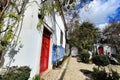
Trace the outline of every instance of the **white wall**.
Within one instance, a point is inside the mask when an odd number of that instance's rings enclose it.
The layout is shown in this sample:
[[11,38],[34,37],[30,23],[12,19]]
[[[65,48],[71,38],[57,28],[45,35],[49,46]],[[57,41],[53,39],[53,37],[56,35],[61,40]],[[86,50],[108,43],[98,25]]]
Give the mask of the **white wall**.
[[[55,39],[56,41],[54,41],[56,43],[56,45],[61,45],[60,43],[60,39],[61,37],[60,37],[61,35],[60,33],[61,33],[61,29],[63,33],[63,43],[62,46],[63,46],[63,48],[65,48],[66,40],[65,40],[65,27],[64,27],[64,24],[63,21],[61,17],[58,12],[53,13],[52,15],[49,15],[45,17],[45,21],[46,21],[46,23],[49,25],[50,28],[52,28],[55,27],[55,29],[56,31],[53,30],[53,33],[55,32],[55,34],[52,34],[55,35],[54,37],[56,37],[56,39]],[[56,42],[57,41],[57,42]]]
[[75,57],[76,56],[78,55],[78,48],[76,47],[72,47],[71,50],[71,56]]
[[[102,45],[104,53],[106,56],[109,51],[111,54],[111,47],[106,44],[104,44]],[[101,44],[96,44],[95,43],[94,48],[95,50],[93,51],[96,51],[96,47],[95,46],[97,46],[97,51],[99,54],[99,49],[98,49],[100,45],[101,47]]]
[[[41,49],[42,39],[43,29],[43,25],[39,30],[35,27],[37,27],[38,19],[38,11],[39,7],[34,1],[33,3],[29,3],[27,6],[24,17],[23,24],[21,32],[19,39],[19,42],[20,40],[23,46],[18,53],[14,56],[14,60],[11,64],[11,66],[28,66],[32,69],[31,74],[30,78],[31,76],[32,78],[35,74],[39,73],[40,63]],[[60,30],[64,31],[63,32],[63,45],[62,45],[65,49],[65,32],[63,23],[61,17],[58,15],[55,16],[57,24],[56,25],[57,35],[56,33],[57,37],[57,45],[60,45]],[[51,69],[52,67],[52,60],[51,62],[52,56],[52,51],[53,39],[53,35],[51,35],[51,42],[50,49],[49,64],[49,68],[47,69]],[[53,23],[54,21],[52,17],[52,15],[51,17],[50,15],[46,17],[46,23],[50,26],[48,27],[52,28],[54,23]],[[5,58],[5,62],[4,67],[8,65],[9,61],[10,61],[8,56],[6,53]],[[39,0],[35,0],[39,2],[37,3],[40,3]],[[30,0],[32,1],[34,0]]]
[[66,42],[65,37],[65,29],[63,21],[60,15],[58,14],[55,15],[56,21],[56,30],[57,34],[56,32],[57,36],[57,45],[61,45],[60,43],[61,33],[61,29],[63,33],[63,44],[62,45],[64,49],[65,47]]
[[[37,73],[39,73],[40,59],[41,48],[42,38],[43,29],[42,26],[40,30],[39,30],[35,27],[37,27],[38,19],[38,5],[34,2],[30,3],[27,6],[24,17],[23,24],[21,32],[19,39],[20,42],[21,40],[21,43],[23,46],[14,58],[14,62],[11,63],[11,66],[28,66],[32,69],[31,73],[31,77],[32,77]],[[4,66],[7,66],[10,60],[9,59],[8,55],[6,55],[5,58],[5,62]]]
[[106,45],[104,47],[104,54],[107,55],[108,55],[108,52],[112,53],[111,52],[111,47],[110,47]]

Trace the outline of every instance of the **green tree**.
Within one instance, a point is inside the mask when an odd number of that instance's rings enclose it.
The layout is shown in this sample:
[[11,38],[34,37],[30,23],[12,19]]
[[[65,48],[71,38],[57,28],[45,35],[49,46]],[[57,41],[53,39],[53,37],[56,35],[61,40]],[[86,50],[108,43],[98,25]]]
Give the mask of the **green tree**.
[[94,26],[93,24],[88,22],[84,22],[81,24],[77,21],[73,22],[75,23],[71,23],[72,28],[70,32],[69,30],[69,42],[71,46],[76,46],[80,51],[85,50],[92,50],[94,42],[94,41],[99,35],[99,29]]
[[[1,63],[4,58],[4,56],[8,50],[9,48],[9,50],[16,47],[17,43],[18,43],[18,39],[22,28],[22,26],[24,15],[25,9],[26,11],[26,6],[29,2],[29,0],[1,0],[0,3],[1,7],[0,5],[0,65],[1,67]],[[64,16],[65,15],[63,9],[66,5],[73,4],[75,4],[73,3],[77,1],[75,0],[52,0],[51,3],[52,3],[51,5],[47,5],[43,6],[43,8],[42,7],[42,6],[39,7],[43,9],[40,9],[41,12],[42,10],[42,15],[38,15],[43,17],[41,18],[43,21],[44,16],[46,16],[46,14],[51,13],[51,11],[55,10],[55,11],[60,13],[62,17],[65,27],[66,27],[66,24]],[[39,5],[46,4],[48,1],[49,3],[49,0],[45,0]],[[72,8],[67,7],[67,9],[69,9],[68,13],[69,12],[75,7],[72,5],[71,5]],[[46,24],[45,22],[40,20],[41,21],[37,24],[41,25],[41,23],[45,23]],[[33,0],[32,2],[37,2]],[[84,2],[85,2],[85,0],[81,0]],[[17,33],[19,34],[16,34]]]
[[118,54],[119,53],[120,55],[120,46],[119,48],[120,42],[120,22],[114,22],[112,23],[107,26],[106,27],[103,31],[103,35],[104,35],[108,38],[106,39],[107,43],[111,45],[111,47],[115,48]]

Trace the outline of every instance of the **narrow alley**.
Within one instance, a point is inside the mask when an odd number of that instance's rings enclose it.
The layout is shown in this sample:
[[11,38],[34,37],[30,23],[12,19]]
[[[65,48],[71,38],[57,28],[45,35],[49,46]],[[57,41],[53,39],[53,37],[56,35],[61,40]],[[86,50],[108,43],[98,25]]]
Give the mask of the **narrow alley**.
[[120,80],[120,0],[0,0],[0,80]]
[[85,71],[89,70],[87,71],[92,71],[92,69],[94,66],[94,64],[86,64],[77,62],[76,58],[74,58],[70,57],[69,63],[68,63],[66,71],[64,76],[62,76],[64,77],[59,80],[85,80],[90,78],[86,76],[85,76],[83,72],[81,71],[87,70]]
[[52,70],[45,75],[41,76],[44,78],[42,79],[49,80],[85,80],[90,78],[86,76],[85,76],[83,72],[81,72],[85,70],[92,71],[92,68],[96,65],[92,64],[86,64],[79,62],[77,62],[77,59],[72,57],[69,57],[65,62],[62,68],[60,69],[56,69]]

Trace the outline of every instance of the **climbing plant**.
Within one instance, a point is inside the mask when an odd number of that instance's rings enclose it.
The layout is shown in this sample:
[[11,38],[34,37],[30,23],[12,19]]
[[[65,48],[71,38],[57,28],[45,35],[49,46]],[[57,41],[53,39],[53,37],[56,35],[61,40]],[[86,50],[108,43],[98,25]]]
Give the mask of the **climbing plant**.
[[[18,39],[22,28],[23,18],[24,18],[24,14],[26,7],[26,6],[29,2],[29,0],[1,0],[0,3],[0,65],[2,65],[4,61],[4,56],[8,50],[10,51],[14,51],[15,53],[18,51],[14,50],[18,43]],[[68,1],[70,5],[71,4],[75,2],[75,0],[70,0],[70,3],[69,0],[62,1],[58,0],[52,0],[52,2],[48,5],[45,0],[44,1],[46,2],[44,2],[39,5],[42,5],[39,10],[39,16],[38,14],[39,20],[38,26],[41,26],[42,24],[46,24],[44,20],[44,16],[48,14],[51,14],[53,10],[57,12],[61,15],[63,16],[64,15],[63,10],[63,6],[68,5]],[[14,56],[12,53],[11,59],[11,61]],[[48,1],[50,0],[47,0]]]
[[[9,56],[11,59],[12,61],[12,58],[15,56],[13,55],[17,53],[15,52],[19,52],[15,50],[15,49],[18,43],[18,39],[22,28],[23,18],[24,18],[24,14],[26,7],[26,6],[29,2],[29,0],[1,0],[0,3],[0,66],[2,66],[4,62],[4,57],[8,50],[9,52]],[[54,1],[49,5],[48,5],[45,3],[42,4],[41,3],[42,7],[40,7],[39,12],[40,12],[38,16],[40,20],[38,24],[38,26],[42,26],[40,25],[44,23],[46,24],[44,20],[44,16],[47,14],[51,14],[54,8],[57,11],[61,11],[60,8],[61,8],[60,5],[59,0],[54,0],[56,1],[52,0]],[[12,55],[11,53],[12,51]],[[11,61],[9,62],[11,63]]]
[[[18,52],[16,51],[15,50],[15,46],[16,47],[18,43],[18,39],[22,28],[23,18],[24,18],[24,14],[26,7],[26,6],[29,1],[30,0],[2,0],[0,3],[0,4],[4,6],[0,6],[1,11],[0,14],[0,66],[2,66],[4,62],[4,57],[8,50],[9,52],[9,55],[11,54],[10,52],[11,51]],[[10,56],[11,60],[12,60],[13,57],[14,56]],[[12,54],[13,55],[13,52]]]
[[44,18],[46,15],[52,14],[53,11],[59,12],[60,13],[61,12],[59,3],[56,1],[54,3],[54,1],[50,3],[49,2],[49,6],[48,3],[45,2],[40,5],[42,5],[39,9],[38,17],[39,19],[38,27],[39,27],[44,24],[46,24],[48,23],[45,23]]

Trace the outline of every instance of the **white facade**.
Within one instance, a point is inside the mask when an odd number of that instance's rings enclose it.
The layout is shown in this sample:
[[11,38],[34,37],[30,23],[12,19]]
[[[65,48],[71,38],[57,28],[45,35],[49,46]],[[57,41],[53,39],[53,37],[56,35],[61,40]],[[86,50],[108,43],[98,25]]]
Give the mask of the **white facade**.
[[75,57],[76,56],[78,55],[78,48],[76,47],[72,47],[71,50],[71,56]]
[[[50,26],[45,25],[40,27],[40,29],[37,29],[37,25],[39,20],[38,17],[38,11],[39,7],[35,2],[31,2],[33,3],[28,4],[27,9],[26,9],[24,18],[23,23],[22,29],[20,34],[19,41],[21,41],[21,43],[23,47],[21,48],[20,48],[19,52],[15,55],[10,65],[11,66],[28,66],[32,69],[31,74],[30,78],[31,76],[32,78],[35,74],[39,74],[40,67],[40,63],[41,51],[42,46],[43,30],[45,26],[51,33],[52,33],[50,37],[50,46],[49,55],[48,70],[52,69],[52,57],[53,59],[52,54],[52,52],[53,44],[58,45],[59,47],[59,45],[63,47],[64,50],[65,48],[65,43],[66,45],[65,36],[65,29],[64,24],[60,15],[57,13],[50,15],[46,16],[45,19],[46,23]],[[9,66],[10,59],[7,53],[5,56],[5,60],[4,67]],[[61,30],[63,33],[63,42],[62,44],[60,43]],[[41,2],[39,0],[35,0],[39,3]],[[55,21],[54,19],[55,17]]]
[[109,52],[111,53],[111,49],[112,50],[110,46],[106,44],[95,44],[94,47],[94,53],[101,54],[99,51],[99,47],[102,47],[103,49],[103,53],[104,55],[108,55],[108,51]]

